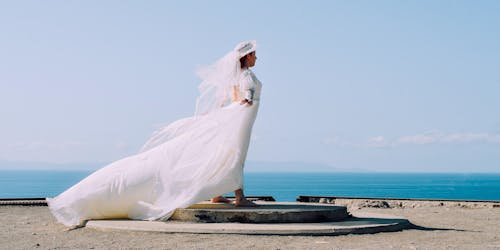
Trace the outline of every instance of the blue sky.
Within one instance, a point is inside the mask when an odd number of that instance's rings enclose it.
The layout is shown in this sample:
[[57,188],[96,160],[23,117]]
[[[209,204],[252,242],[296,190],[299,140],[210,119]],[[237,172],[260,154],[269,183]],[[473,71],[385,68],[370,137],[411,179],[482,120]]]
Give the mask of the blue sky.
[[2,1],[0,7],[0,162],[41,162],[57,164],[90,163],[107,163],[136,152],[156,128],[193,114],[198,82],[194,72],[198,66],[211,63],[243,40],[254,39],[259,42],[258,59],[254,72],[263,83],[262,100],[248,156],[249,162],[290,163],[290,170],[300,170],[309,164],[327,166],[333,169],[360,169],[368,171],[429,172],[500,172],[500,14],[500,2],[494,1],[238,1],[139,1]]

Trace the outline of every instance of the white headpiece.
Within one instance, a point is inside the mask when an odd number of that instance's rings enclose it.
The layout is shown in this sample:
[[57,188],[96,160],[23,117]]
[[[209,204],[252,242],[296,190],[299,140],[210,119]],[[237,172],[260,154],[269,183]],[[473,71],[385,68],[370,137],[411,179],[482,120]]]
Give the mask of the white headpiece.
[[240,58],[256,50],[256,41],[254,40],[250,40],[252,41],[245,41],[238,44],[234,49],[234,51],[237,51],[239,55]]
[[198,76],[203,80],[198,87],[200,94],[197,100],[196,105],[195,115],[203,115],[212,111],[223,107],[230,103],[230,97],[232,92],[232,86],[237,85],[238,76],[241,71],[240,58],[256,50],[257,45],[255,40],[240,42],[235,48],[213,64],[202,68],[197,71]]

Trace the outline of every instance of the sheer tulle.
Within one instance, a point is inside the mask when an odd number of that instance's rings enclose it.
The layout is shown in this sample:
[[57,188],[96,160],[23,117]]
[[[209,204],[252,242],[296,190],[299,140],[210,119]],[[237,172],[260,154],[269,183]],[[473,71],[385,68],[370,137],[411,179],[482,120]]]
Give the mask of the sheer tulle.
[[257,45],[255,41],[246,41],[238,44],[234,49],[212,64],[198,69],[197,74],[202,81],[198,87],[200,94],[196,102],[195,114],[198,115],[206,114],[214,110],[218,109],[227,105],[231,102],[231,98],[233,86],[238,85],[238,78],[240,78],[242,72],[247,71],[242,69],[239,59],[249,53],[255,51]]
[[235,103],[204,116],[195,116],[179,120],[167,126],[161,134],[168,137],[167,141],[155,146],[151,145],[140,153],[112,163],[97,171],[55,198],[47,199],[50,209],[58,221],[66,225],[76,225],[87,219],[124,218],[151,220],[170,217],[175,209],[188,206],[197,202],[241,188],[243,181],[243,165],[249,145],[251,131],[259,106],[258,101],[251,106]]

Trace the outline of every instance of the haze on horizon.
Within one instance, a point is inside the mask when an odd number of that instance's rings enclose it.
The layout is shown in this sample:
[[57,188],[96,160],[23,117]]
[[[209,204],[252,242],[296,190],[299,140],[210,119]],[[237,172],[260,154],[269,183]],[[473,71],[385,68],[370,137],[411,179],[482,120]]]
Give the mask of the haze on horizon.
[[500,172],[500,14],[500,1],[341,1],[290,2],[286,1],[238,1],[230,5],[223,1],[142,2],[124,1],[5,1],[0,5],[0,169],[29,162],[71,166],[98,162],[107,163],[135,153],[156,129],[173,121],[193,114],[198,82],[194,72],[198,66],[209,64],[233,48],[239,41],[253,39],[258,40],[257,63],[254,71],[263,84],[262,102],[254,128],[248,158],[249,162],[262,164],[275,163],[275,169],[281,169],[284,163],[290,163],[290,171],[302,170],[307,165],[330,166],[334,169],[360,169],[369,171],[422,172]]

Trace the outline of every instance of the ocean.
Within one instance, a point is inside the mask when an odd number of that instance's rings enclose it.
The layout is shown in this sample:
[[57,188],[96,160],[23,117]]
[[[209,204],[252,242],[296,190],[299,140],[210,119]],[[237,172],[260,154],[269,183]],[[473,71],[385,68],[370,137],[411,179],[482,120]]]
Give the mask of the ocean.
[[[500,200],[500,174],[427,173],[261,173],[251,172],[245,174],[244,186],[245,194],[251,196],[272,196],[279,201],[294,201],[299,195],[391,198],[447,199],[466,200]],[[20,198],[53,197],[76,183],[91,173],[93,171],[65,171],[43,170],[0,170],[0,198]]]

